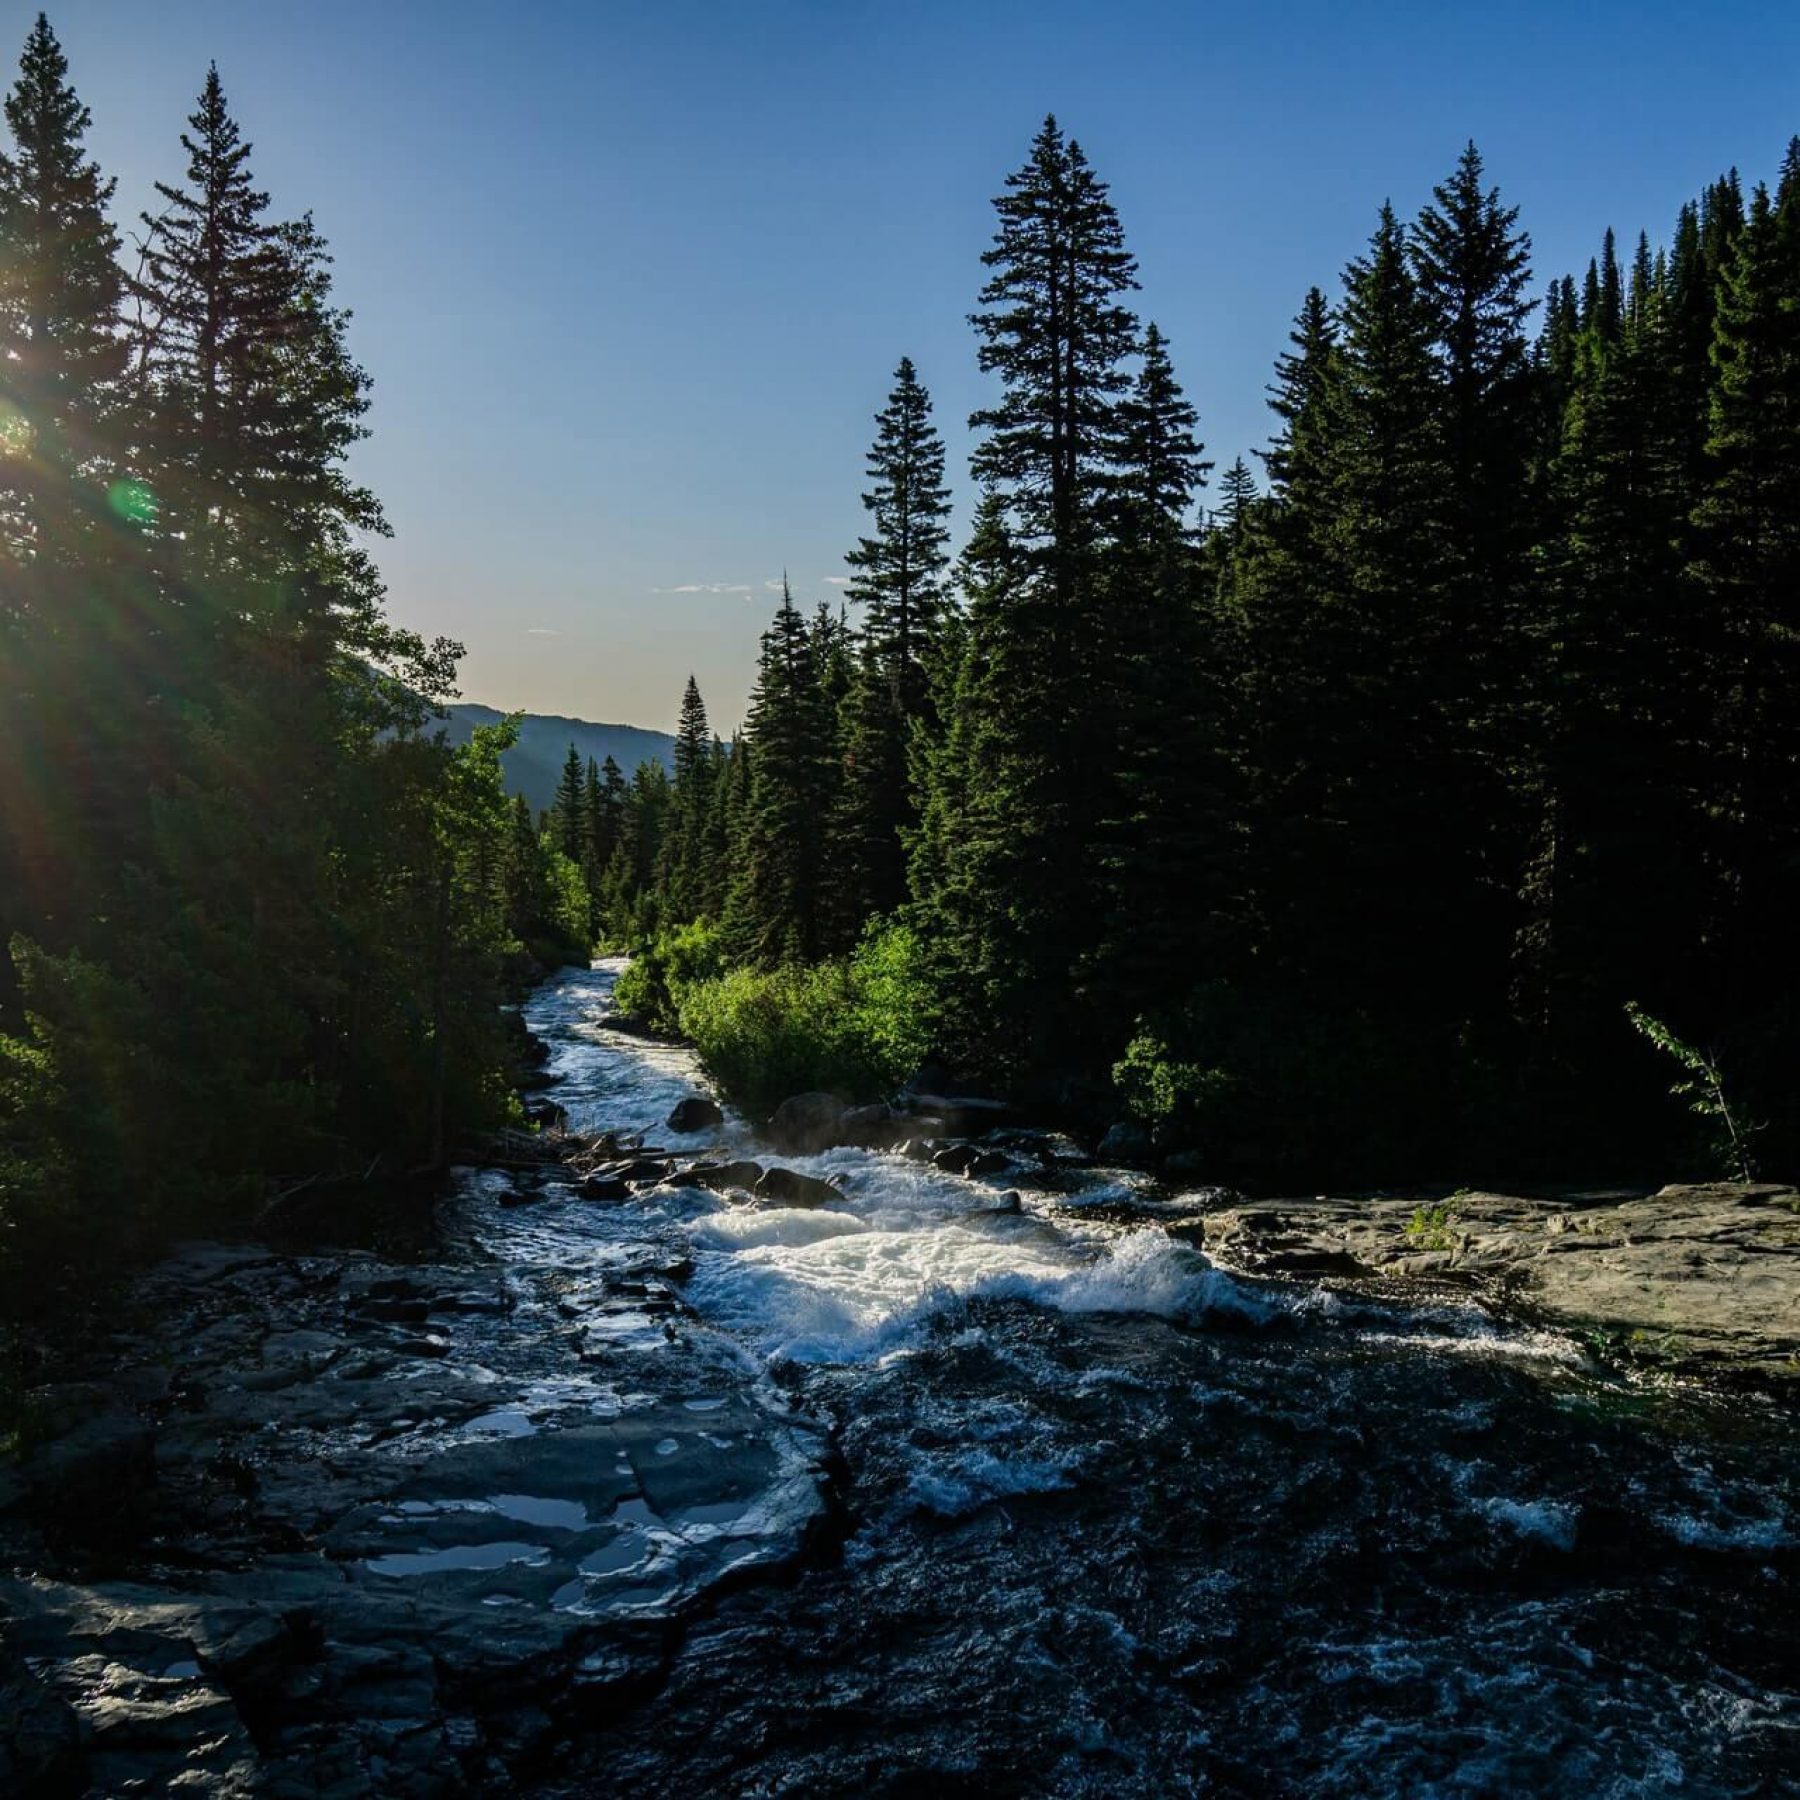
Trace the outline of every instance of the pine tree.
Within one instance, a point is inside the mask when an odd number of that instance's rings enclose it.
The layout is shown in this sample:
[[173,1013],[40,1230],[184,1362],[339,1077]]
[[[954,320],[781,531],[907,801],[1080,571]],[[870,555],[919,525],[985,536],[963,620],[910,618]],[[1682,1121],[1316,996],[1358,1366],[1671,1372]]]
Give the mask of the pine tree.
[[975,480],[1008,493],[1014,541],[1047,572],[1052,607],[1071,608],[1087,556],[1107,516],[1122,432],[1120,401],[1130,384],[1124,363],[1137,347],[1137,320],[1118,298],[1137,286],[1135,261],[1126,249],[1118,215],[1080,148],[1050,116],[1040,130],[1025,166],[1006,180],[1007,192],[994,201],[1001,225],[982,262],[991,272],[973,316],[982,371],[1001,376],[1002,401],[973,415],[970,426],[986,433],[971,461]]
[[821,821],[826,817],[834,774],[818,664],[819,639],[795,606],[784,579],[782,604],[764,638],[746,728],[752,751],[749,788],[741,830],[738,870],[726,923],[728,941],[737,956],[763,967],[816,960],[823,938]]
[[917,822],[908,776],[909,745],[914,731],[934,729],[930,669],[940,645],[949,504],[943,443],[931,422],[929,396],[909,359],[902,359],[867,462],[872,485],[862,498],[875,529],[845,558],[855,572],[847,596],[864,609],[852,676],[843,705],[843,787],[834,837],[844,858],[835,901],[840,939],[853,937],[868,917],[893,911],[906,893],[904,836]]
[[961,1017],[973,1057],[996,1070],[1045,1055],[1053,1017],[1068,1039],[1070,982],[1089,941],[1096,898],[1089,843],[1112,798],[1106,733],[1112,717],[1103,551],[1117,518],[1136,321],[1119,298],[1137,284],[1118,216],[1082,152],[1049,118],[995,205],[1000,227],[984,262],[990,273],[974,316],[981,367],[1002,379],[1002,398],[971,420],[984,434],[970,465],[1006,515],[983,524],[991,537],[1005,537],[1005,573],[972,608],[957,698],[956,773],[933,803],[941,813],[956,794],[966,814],[933,834],[952,849],[940,891],[921,897],[915,912],[927,929],[967,948],[942,1010]]
[[[122,279],[117,263],[118,237],[106,213],[115,186],[85,154],[83,142],[92,117],[69,84],[67,60],[41,12],[21,56],[19,78],[3,104],[13,148],[0,154],[0,440],[7,453],[0,467],[0,564],[68,557],[82,551],[78,523],[93,507],[93,497],[75,490],[80,477],[104,474],[120,453],[111,429],[127,355],[120,331]],[[21,595],[16,579],[9,578],[1,608]]]
[[554,795],[548,818],[550,835],[562,854],[579,864],[582,852],[586,810],[586,772],[576,745],[571,740]]
[[1777,1102],[1784,1056],[1789,1070],[1800,972],[1791,925],[1800,899],[1800,814],[1794,773],[1800,766],[1800,471],[1800,153],[1791,149],[1778,201],[1759,186],[1725,269],[1716,309],[1712,359],[1715,375],[1706,448],[1709,483],[1695,514],[1701,557],[1697,568],[1718,633],[1718,652],[1707,681],[1714,754],[1709,796],[1719,828],[1720,889],[1710,937],[1720,948],[1719,1024],[1751,1047],[1763,1093]]
[[[0,765],[10,773],[0,785],[0,937],[24,929],[42,943],[66,944],[77,920],[95,908],[94,877],[110,871],[105,847],[123,821],[142,817],[146,745],[119,742],[144,715],[143,647],[122,630],[144,606],[130,567],[129,527],[108,515],[103,498],[124,454],[116,426],[125,356],[118,329],[123,282],[116,264],[117,237],[105,211],[114,189],[83,150],[91,116],[68,82],[68,63],[41,13],[21,56],[19,77],[3,104],[11,147],[0,151]],[[10,968],[0,974],[0,1005],[10,986]]]
[[1122,1050],[1137,1018],[1218,968],[1232,836],[1224,790],[1224,669],[1203,628],[1193,526],[1194,497],[1210,468],[1196,435],[1198,416],[1178,385],[1161,332],[1153,325],[1146,330],[1141,369],[1122,408],[1116,543],[1099,578],[1105,591],[1103,682],[1094,702],[1105,718],[1108,786],[1089,839],[1096,907],[1079,972],[1110,1051]]
[[703,911],[705,834],[711,809],[715,743],[697,682],[690,674],[684,691],[674,749],[674,776],[670,828],[664,844],[660,885],[668,902],[671,919],[685,921]]

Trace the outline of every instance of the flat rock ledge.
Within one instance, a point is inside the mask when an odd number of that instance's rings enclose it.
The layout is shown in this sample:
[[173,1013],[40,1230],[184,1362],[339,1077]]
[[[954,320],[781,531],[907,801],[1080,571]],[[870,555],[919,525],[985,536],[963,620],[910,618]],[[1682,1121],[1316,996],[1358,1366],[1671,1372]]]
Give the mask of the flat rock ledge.
[[[404,1266],[356,1252],[287,1256],[257,1244],[189,1244],[149,1274],[128,1300],[115,1335],[91,1346],[40,1399],[45,1439],[0,1473],[0,1794],[186,1794],[329,1800],[506,1793],[557,1768],[569,1736],[603,1727],[658,1684],[687,1624],[721,1593],[747,1581],[780,1579],[828,1535],[827,1439],[681,1304],[679,1245],[615,1241],[571,1263],[521,1261],[529,1236],[503,1262],[477,1254]],[[465,1203],[483,1230],[560,1205],[574,1217],[593,1208],[571,1188],[516,1215],[494,1209],[497,1176],[481,1176]]]
[[1177,1228],[1222,1265],[1249,1274],[1418,1293],[1421,1284],[1464,1288],[1513,1316],[1581,1333],[1603,1355],[1676,1374],[1742,1381],[1800,1399],[1800,1190],[1784,1185],[1715,1183],[1534,1198],[1463,1191],[1441,1200],[1322,1198],[1249,1203],[1206,1213],[1196,1225]]

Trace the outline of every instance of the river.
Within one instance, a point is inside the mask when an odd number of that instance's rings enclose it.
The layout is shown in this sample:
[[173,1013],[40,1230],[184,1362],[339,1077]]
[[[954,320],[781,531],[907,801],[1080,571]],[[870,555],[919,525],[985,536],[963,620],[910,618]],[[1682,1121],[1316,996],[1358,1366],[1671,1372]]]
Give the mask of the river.
[[[830,1442],[830,1526],[795,1571],[726,1589],[690,1620],[662,1681],[614,1717],[540,1793],[1228,1795],[1698,1797],[1800,1793],[1796,1439],[1792,1419],[1757,1401],[1609,1375],[1570,1338],[1498,1320],[1470,1302],[1397,1306],[1228,1275],[1169,1233],[1182,1201],[1125,1172],[1024,1167],[973,1183],[892,1154],[845,1149],[784,1164],[840,1183],[845,1201],[822,1211],[748,1208],[701,1189],[661,1190],[604,1209],[585,1202],[478,1213],[488,1253],[582,1269],[661,1245],[697,1324],[735,1349],[735,1379],[817,1426]],[[688,1054],[606,1029],[617,961],[554,979],[528,1005],[574,1129],[661,1129],[674,1101],[703,1084]],[[770,1160],[739,1119],[706,1144]]]

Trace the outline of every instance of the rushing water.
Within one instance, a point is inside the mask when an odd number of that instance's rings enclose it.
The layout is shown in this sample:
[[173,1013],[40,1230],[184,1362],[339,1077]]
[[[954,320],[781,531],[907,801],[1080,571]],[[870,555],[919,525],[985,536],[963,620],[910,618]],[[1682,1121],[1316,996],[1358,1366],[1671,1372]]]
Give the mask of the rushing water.
[[[495,1256],[612,1267],[647,1244],[678,1254],[683,1302],[734,1351],[740,1381],[768,1384],[834,1435],[841,1544],[783,1583],[749,1582],[690,1623],[664,1683],[595,1732],[557,1792],[667,1794],[1047,1794],[1740,1796],[1800,1793],[1800,1491],[1794,1422],[1766,1403],[1635,1385],[1592,1366],[1574,1340],[1497,1321],[1472,1304],[1404,1307],[1227,1275],[1169,1232],[1183,1204],[1136,1175],[1067,1169],[968,1182],[893,1155],[846,1149],[783,1163],[841,1183],[844,1203],[821,1210],[754,1209],[697,1188],[501,1212],[472,1192],[470,1226]],[[575,1129],[643,1129],[657,1143],[674,1101],[702,1084],[687,1053],[609,1032],[604,1021],[619,964],[554,980],[529,1005]],[[737,1119],[692,1146],[773,1160]]]

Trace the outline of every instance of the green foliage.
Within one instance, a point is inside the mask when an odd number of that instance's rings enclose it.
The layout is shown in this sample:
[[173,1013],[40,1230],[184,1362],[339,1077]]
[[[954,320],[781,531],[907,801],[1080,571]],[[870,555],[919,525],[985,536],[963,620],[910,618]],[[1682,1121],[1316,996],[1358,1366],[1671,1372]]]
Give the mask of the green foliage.
[[1230,1103],[1234,1082],[1228,1070],[1174,1058],[1166,1042],[1152,1030],[1143,1029],[1133,1038],[1112,1071],[1114,1083],[1130,1114],[1151,1129],[1160,1144],[1191,1145],[1209,1138],[1217,1130]]
[[614,1004],[621,1013],[663,1034],[674,1035],[681,1031],[681,1010],[685,997],[696,985],[718,978],[724,971],[723,939],[719,926],[696,920],[663,933],[636,954],[615,985]]
[[821,1089],[851,1100],[874,1100],[913,1073],[927,1040],[919,1005],[923,992],[914,948],[904,931],[874,931],[851,959],[763,971],[743,967],[686,989],[680,1005],[680,1025],[725,1091],[749,1110],[766,1114],[792,1093]]
[[1452,1229],[1457,1219],[1447,1204],[1438,1204],[1430,1207],[1417,1207],[1404,1230],[1409,1245],[1417,1249],[1436,1251],[1452,1250],[1455,1241]]
[[1726,1095],[1723,1074],[1715,1056],[1678,1038],[1670,1028],[1630,1001],[1624,1010],[1634,1029],[1664,1055],[1676,1062],[1685,1073],[1670,1085],[1669,1094],[1684,1101],[1691,1113],[1710,1124],[1711,1151],[1732,1178],[1746,1182],[1755,1179],[1750,1149],[1759,1127],[1739,1119]]

